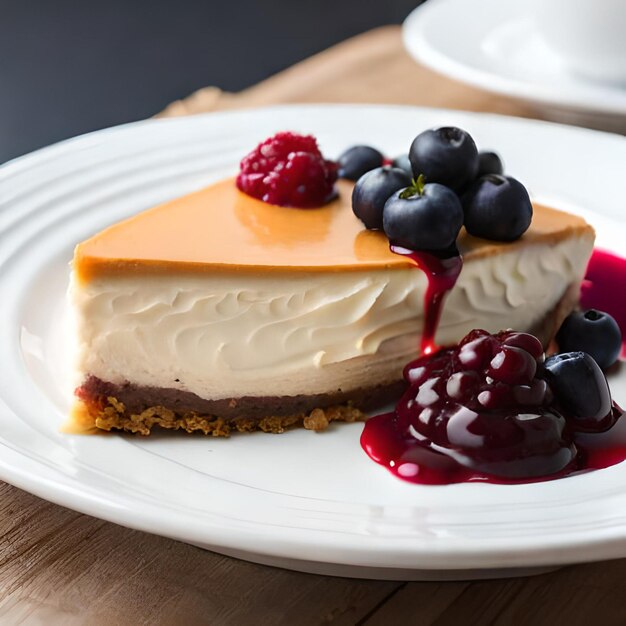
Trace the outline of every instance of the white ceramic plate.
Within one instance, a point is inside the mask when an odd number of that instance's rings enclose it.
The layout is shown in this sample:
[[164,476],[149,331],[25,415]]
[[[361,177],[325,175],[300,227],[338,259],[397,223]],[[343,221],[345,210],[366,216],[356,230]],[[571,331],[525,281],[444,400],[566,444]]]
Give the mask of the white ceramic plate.
[[[362,424],[342,425],[320,434],[297,430],[278,436],[251,434],[226,440],[173,434],[145,438],[118,436],[71,436],[58,432],[69,407],[65,294],[74,244],[112,222],[233,172],[239,159],[260,140],[282,128],[316,133],[326,154],[333,156],[354,142],[373,143],[392,155],[405,151],[414,135],[427,127],[454,123],[468,129],[483,147],[497,148],[504,156],[509,171],[528,183],[535,196],[581,211],[597,226],[599,243],[613,249],[626,238],[624,219],[626,140],[617,136],[512,118],[413,108],[352,106],[302,106],[238,112],[132,124],[95,133],[55,145],[0,167],[0,478],[47,499],[114,522],[257,561],[313,571],[359,576],[405,578],[492,576],[506,570],[626,556],[626,464],[557,481],[517,486],[463,484],[441,487],[418,486],[402,482],[368,459],[358,444]],[[626,401],[626,373],[612,381],[616,400]]]
[[626,133],[626,88],[587,81],[568,73],[557,56],[543,43],[525,9],[528,3],[501,0],[430,0],[411,13],[404,23],[403,32],[405,47],[416,60],[452,78],[471,85],[528,102],[540,109],[551,118]]

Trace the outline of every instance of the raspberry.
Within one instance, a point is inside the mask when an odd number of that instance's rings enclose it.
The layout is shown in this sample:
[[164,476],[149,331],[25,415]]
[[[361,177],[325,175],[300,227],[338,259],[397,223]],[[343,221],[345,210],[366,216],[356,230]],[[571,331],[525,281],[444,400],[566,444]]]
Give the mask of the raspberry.
[[245,193],[271,204],[303,208],[318,207],[324,204],[334,197],[334,184],[337,179],[337,164],[324,159],[313,136],[306,136],[288,132],[280,132],[261,143],[241,161],[240,170],[236,183],[238,188]]

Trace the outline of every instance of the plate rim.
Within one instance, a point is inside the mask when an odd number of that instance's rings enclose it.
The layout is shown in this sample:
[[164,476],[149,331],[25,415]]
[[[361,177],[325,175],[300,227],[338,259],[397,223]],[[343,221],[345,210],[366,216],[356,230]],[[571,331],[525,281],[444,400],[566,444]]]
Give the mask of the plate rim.
[[503,113],[455,108],[448,108],[407,104],[390,104],[350,102],[321,102],[317,103],[286,103],[266,105],[244,109],[234,109],[204,112],[190,115],[181,115],[165,117],[153,117],[131,121],[86,132],[59,140],[0,163],[0,185],[5,175],[11,174],[13,170],[34,159],[53,156],[55,152],[65,150],[80,142],[86,142],[147,125],[173,125],[194,120],[236,116],[248,113],[266,112],[271,114],[296,109],[304,111],[325,108],[349,109],[354,108],[376,110],[416,110],[431,114],[459,114],[470,117],[499,120],[515,125],[547,126],[564,130],[568,132],[593,135],[602,135],[608,138],[626,139],[625,135],[606,130],[568,124],[552,120],[520,117]]

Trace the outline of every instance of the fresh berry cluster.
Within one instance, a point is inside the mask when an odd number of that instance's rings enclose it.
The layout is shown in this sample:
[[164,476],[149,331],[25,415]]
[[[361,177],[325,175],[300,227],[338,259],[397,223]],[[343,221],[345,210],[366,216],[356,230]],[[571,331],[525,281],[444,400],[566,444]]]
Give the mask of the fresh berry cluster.
[[334,184],[337,179],[337,163],[324,159],[314,137],[287,132],[280,132],[261,143],[241,161],[239,174],[236,181],[237,187],[249,195],[271,204],[304,208],[321,206],[334,197]]
[[467,132],[455,127],[443,127],[422,132],[413,140],[407,156],[400,156],[393,160],[392,165],[384,165],[383,155],[376,149],[365,146],[357,146],[346,151],[339,158],[339,175],[357,181],[353,190],[352,203],[354,213],[370,229],[384,230],[392,244],[413,250],[437,253],[452,248],[463,224],[469,233],[475,236],[498,241],[512,241],[522,236],[529,226],[532,218],[532,207],[527,191],[519,181],[503,174],[502,161],[495,152],[479,152],[473,139]]
[[404,375],[410,386],[396,408],[398,424],[404,435],[438,452],[446,454],[465,466],[482,473],[510,478],[545,476],[561,471],[575,459],[576,451],[573,436],[575,432],[602,432],[613,426],[621,411],[613,405],[607,381],[597,363],[587,353],[577,352],[558,354],[545,359],[541,343],[533,335],[512,331],[503,331],[494,336],[483,330],[474,330],[455,347],[441,350],[433,355],[421,357],[407,366]]

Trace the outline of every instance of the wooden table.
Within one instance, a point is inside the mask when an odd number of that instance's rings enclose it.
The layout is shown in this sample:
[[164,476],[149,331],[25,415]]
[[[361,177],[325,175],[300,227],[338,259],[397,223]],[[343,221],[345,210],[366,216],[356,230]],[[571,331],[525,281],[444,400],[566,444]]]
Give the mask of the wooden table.
[[[471,624],[590,624],[626,624],[626,560],[574,566],[536,577],[480,582],[410,583],[341,579],[298,573],[247,563],[198,549],[175,541],[134,531],[74,512],[43,500],[0,482],[0,623],[127,624],[161,623],[172,624],[393,624],[398,623],[450,625]],[[168,107],[161,115],[183,115],[205,111],[292,102],[366,102],[415,104],[533,116],[533,111],[518,104],[450,81],[414,64],[402,50],[398,27],[386,27],[352,39],[301,63],[241,93],[232,94],[210,87]]]

